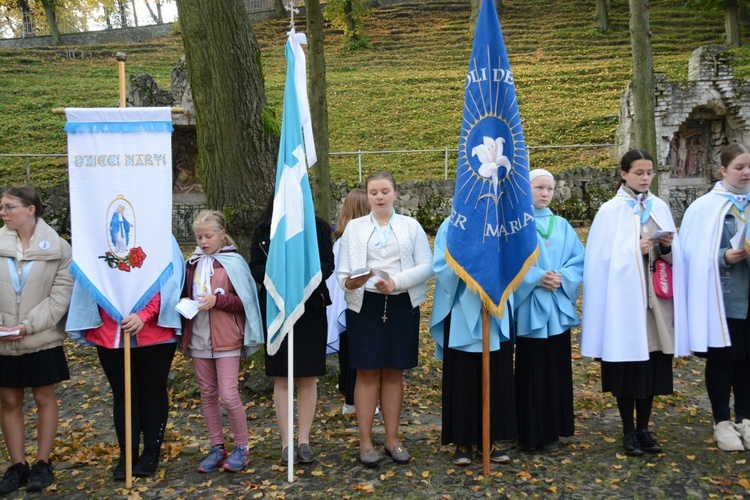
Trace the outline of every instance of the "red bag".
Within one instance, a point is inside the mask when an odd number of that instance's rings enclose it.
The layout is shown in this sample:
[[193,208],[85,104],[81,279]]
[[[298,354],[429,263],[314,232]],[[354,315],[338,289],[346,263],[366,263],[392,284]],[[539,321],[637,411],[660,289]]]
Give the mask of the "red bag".
[[663,299],[673,299],[673,278],[671,265],[662,259],[658,259],[654,261],[653,278],[653,286],[656,296]]

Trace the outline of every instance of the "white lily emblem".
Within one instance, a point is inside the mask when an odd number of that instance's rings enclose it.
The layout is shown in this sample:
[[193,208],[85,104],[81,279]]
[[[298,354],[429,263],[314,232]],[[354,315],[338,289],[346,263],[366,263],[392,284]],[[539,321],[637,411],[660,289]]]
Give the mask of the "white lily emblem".
[[508,158],[503,155],[503,151],[504,139],[499,137],[493,140],[491,137],[484,136],[482,145],[477,146],[472,149],[472,156],[477,156],[482,163],[477,173],[486,178],[491,178],[495,192],[497,192],[498,178],[498,172],[500,168],[505,168],[504,178],[511,171],[512,166]]

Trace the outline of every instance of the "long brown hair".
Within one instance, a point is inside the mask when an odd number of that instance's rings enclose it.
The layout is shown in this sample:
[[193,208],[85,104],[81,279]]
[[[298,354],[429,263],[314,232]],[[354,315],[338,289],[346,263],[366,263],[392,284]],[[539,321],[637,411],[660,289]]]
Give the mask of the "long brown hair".
[[353,219],[367,215],[370,211],[370,206],[368,200],[367,194],[364,190],[356,188],[350,191],[345,199],[336,224],[336,228],[334,234],[337,239],[341,237],[348,223]]

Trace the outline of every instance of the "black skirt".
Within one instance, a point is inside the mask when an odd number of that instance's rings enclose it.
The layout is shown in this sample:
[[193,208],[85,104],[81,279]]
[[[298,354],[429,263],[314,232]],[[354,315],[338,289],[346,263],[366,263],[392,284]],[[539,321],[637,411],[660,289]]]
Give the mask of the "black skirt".
[[[294,324],[294,351],[293,355],[294,373],[294,378],[324,376],[326,372],[327,321],[325,300],[316,289],[305,304],[305,311],[298,321]],[[288,336],[282,342],[279,349],[275,355],[271,356],[265,351],[265,372],[266,376],[283,377],[288,377]],[[265,323],[265,310],[263,314]]]
[[346,310],[347,333],[350,353],[349,360],[350,368],[363,370],[388,368],[400,370],[409,369],[418,366],[419,324],[420,316],[419,307],[412,308],[409,293],[387,295],[365,291],[361,311],[357,313],[349,309]]
[[648,361],[619,362],[601,362],[602,385],[602,392],[611,392],[614,397],[641,399],[649,398],[658,395],[668,395],[673,393],[672,355],[657,351],[651,353]]
[[745,360],[750,359],[750,317],[745,319],[737,319],[727,318],[728,328],[731,346],[720,348],[709,347],[707,352],[695,352],[697,356],[710,359],[725,360]]
[[525,446],[536,447],[544,443],[555,442],[561,437],[568,437],[574,435],[574,417],[570,329],[563,333],[545,339],[517,338],[516,343],[515,373],[516,402],[518,425],[519,443]]
[[[441,444],[446,444],[482,446],[482,353],[475,353],[445,348],[443,362],[442,425]],[[517,439],[517,430],[513,375],[513,342],[503,342],[500,350],[490,352],[490,441],[512,441]],[[444,345],[449,345],[450,333],[450,314],[445,318],[444,337]]]
[[70,379],[70,375],[63,346],[53,348],[18,356],[0,356],[0,387],[15,388],[31,388],[52,385]]

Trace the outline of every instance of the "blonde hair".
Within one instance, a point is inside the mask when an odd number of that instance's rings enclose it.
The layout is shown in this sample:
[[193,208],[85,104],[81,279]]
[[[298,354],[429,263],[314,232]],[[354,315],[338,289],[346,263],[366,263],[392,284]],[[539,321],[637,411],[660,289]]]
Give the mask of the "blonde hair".
[[229,245],[238,246],[233,239],[226,231],[226,222],[223,213],[219,211],[206,209],[199,212],[194,219],[192,226],[195,231],[196,226],[205,225],[211,226],[219,232],[224,231],[225,235],[222,241],[224,246]]
[[340,238],[349,222],[353,219],[367,215],[370,211],[370,207],[367,194],[364,190],[356,188],[350,191],[345,199],[336,224],[336,228],[334,234],[336,238]]

